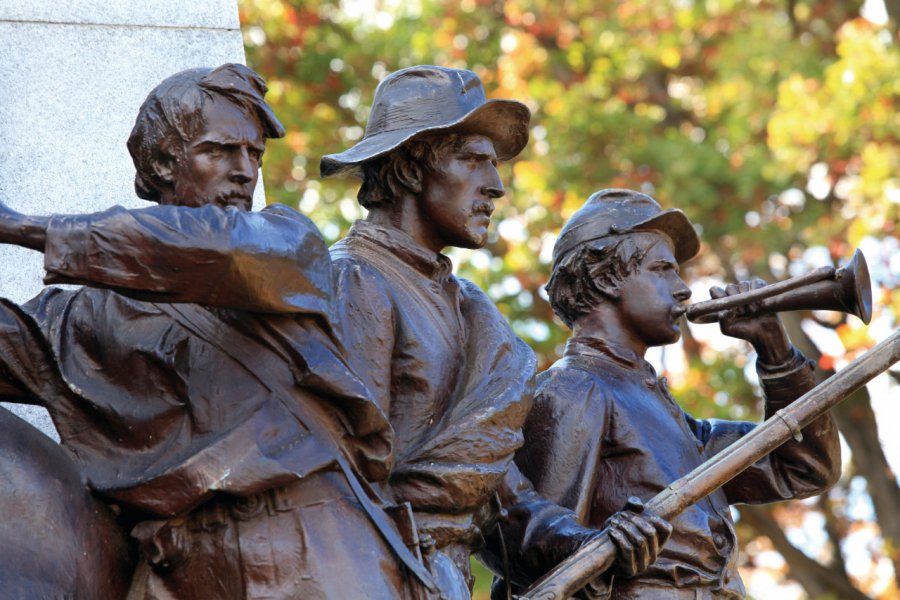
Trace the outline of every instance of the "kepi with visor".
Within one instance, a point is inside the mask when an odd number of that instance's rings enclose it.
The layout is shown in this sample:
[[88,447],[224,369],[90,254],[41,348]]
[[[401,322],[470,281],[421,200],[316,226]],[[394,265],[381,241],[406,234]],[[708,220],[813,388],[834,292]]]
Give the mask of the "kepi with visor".
[[553,250],[553,268],[571,251],[585,243],[603,240],[621,234],[643,231],[660,232],[672,240],[674,257],[680,264],[692,258],[699,252],[700,240],[693,226],[680,209],[663,209],[654,199],[643,193],[625,189],[606,189],[593,193],[585,203],[567,222],[561,231]]

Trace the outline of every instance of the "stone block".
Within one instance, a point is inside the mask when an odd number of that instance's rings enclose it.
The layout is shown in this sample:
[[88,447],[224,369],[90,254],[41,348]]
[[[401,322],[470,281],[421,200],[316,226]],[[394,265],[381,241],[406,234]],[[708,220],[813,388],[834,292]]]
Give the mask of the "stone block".
[[[149,205],[136,197],[133,186],[134,168],[125,144],[138,110],[147,93],[165,77],[187,68],[245,61],[235,0],[202,0],[185,3],[172,0],[73,0],[65,3],[0,1],[0,81],[4,82],[0,105],[0,199],[18,211],[41,214],[99,211],[117,204],[133,208]],[[22,304],[42,289],[43,263],[40,253],[0,244],[0,295]],[[50,435],[56,436],[45,410],[39,408],[15,406],[15,410]],[[254,201],[258,207],[265,204],[261,180]]]

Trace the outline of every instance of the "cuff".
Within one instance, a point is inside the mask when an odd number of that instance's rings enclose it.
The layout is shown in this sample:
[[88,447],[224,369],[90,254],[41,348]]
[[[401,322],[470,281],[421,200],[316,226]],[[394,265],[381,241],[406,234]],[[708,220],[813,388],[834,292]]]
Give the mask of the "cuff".
[[815,385],[814,374],[814,362],[808,359],[798,350],[792,347],[792,353],[790,359],[779,365],[769,365],[757,360],[757,372],[766,399],[767,415],[771,414],[794,401]]

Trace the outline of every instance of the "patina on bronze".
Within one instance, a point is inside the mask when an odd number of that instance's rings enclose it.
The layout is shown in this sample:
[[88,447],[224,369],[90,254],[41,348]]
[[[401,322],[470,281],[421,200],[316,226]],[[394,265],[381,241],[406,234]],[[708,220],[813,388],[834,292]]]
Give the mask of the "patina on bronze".
[[741,294],[695,303],[687,308],[686,316],[691,322],[702,323],[716,322],[729,309],[752,304],[755,314],[784,312],[794,310],[828,310],[844,312],[856,316],[867,325],[871,321],[872,301],[871,284],[867,264],[861,251],[857,250],[846,266],[836,269],[832,267],[821,267],[809,273]]
[[[128,599],[410,598],[409,574],[391,552],[407,557],[407,563],[430,586],[430,577],[410,553],[367,482],[385,478],[391,465],[392,436],[389,424],[345,359],[334,325],[332,267],[326,246],[312,222],[286,206],[271,206],[258,213],[248,212],[266,139],[284,133],[263,99],[266,89],[259,76],[240,64],[183,72],[163,82],[145,101],[128,145],[137,166],[136,189],[141,196],[161,203],[151,208],[48,218],[22,215],[2,206],[0,240],[44,251],[47,281],[82,284],[76,291],[51,288],[21,308],[6,303],[0,313],[0,361],[7,379],[4,398],[46,405],[78,469],[70,479],[84,480],[97,497],[115,504],[141,555]],[[69,596],[91,598],[94,590],[78,587],[65,591]]]
[[[526,443],[515,459],[540,493],[573,509],[582,523],[598,525],[634,495],[646,503],[669,484],[725,450],[730,444],[754,434],[755,423],[695,419],[680,409],[643,355],[649,347],[673,343],[680,335],[677,319],[684,314],[690,291],[678,275],[678,264],[696,255],[700,243],[686,215],[676,210],[663,211],[651,197],[628,190],[604,190],[593,195],[562,229],[554,253],[554,268],[548,291],[554,311],[574,329],[564,357],[538,378],[535,405],[525,429]],[[673,532],[654,564],[639,576],[613,578],[595,579],[583,593],[589,596],[597,588],[617,599],[741,598],[745,594],[736,567],[736,540],[728,504],[767,502],[807,496],[826,490],[838,477],[840,465],[837,432],[829,415],[818,415],[793,429],[804,441],[791,440],[758,459],[751,466],[696,503],[662,515],[672,518]],[[751,304],[718,316],[724,334],[750,341],[758,353],[757,369],[766,399],[766,416],[787,414],[786,407],[813,386],[812,368],[791,345],[776,314],[755,314]],[[564,597],[586,581],[569,579],[561,595],[551,580],[529,593],[528,598]],[[764,287],[763,281],[752,281],[710,290],[714,298],[730,297]]]
[[[504,572],[496,527],[501,505],[506,509],[503,530],[508,558],[507,571],[515,581],[530,582],[599,533],[578,525],[570,512],[540,498],[511,462],[514,451],[522,444],[520,429],[530,406],[535,359],[529,348],[517,338],[493,304],[478,287],[453,275],[450,260],[439,252],[448,246],[476,248],[484,246],[495,200],[506,193],[496,168],[497,161],[514,157],[526,145],[529,112],[523,104],[508,100],[487,101],[479,78],[468,70],[418,65],[391,74],[378,85],[365,137],[352,149],[322,158],[322,175],[350,173],[363,178],[358,199],[369,211],[331,251],[337,272],[338,308],[350,359],[390,421],[396,435],[395,463],[385,491],[396,501],[411,504],[425,556],[446,598],[467,599],[472,585],[468,559],[488,535],[489,548],[480,557],[498,572]],[[626,511],[612,528],[624,534],[623,568],[643,569],[668,533],[667,523]]]
[[[780,410],[745,436],[686,475],[676,480],[648,502],[645,510],[671,520],[688,506],[699,501],[735,477],[782,444],[792,439],[802,438],[802,428],[835,406],[876,376],[884,372],[900,360],[900,331],[896,331],[890,336],[791,404]],[[597,538],[559,565],[520,596],[519,600],[565,600],[609,568],[615,558],[616,546],[611,539]]]

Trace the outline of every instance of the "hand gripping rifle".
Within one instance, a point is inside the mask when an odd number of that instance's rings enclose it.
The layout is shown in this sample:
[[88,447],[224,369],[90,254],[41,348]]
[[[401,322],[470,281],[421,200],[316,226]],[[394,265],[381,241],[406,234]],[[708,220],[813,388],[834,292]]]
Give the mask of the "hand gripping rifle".
[[[900,359],[900,329],[886,339],[792,403],[776,413],[749,433],[706,462],[673,483],[645,504],[645,511],[671,520],[686,508],[719,488],[791,438],[802,440],[801,429],[829,410]],[[616,549],[608,535],[603,534],[580,549],[532,585],[518,600],[565,600],[610,567],[616,557]]]

